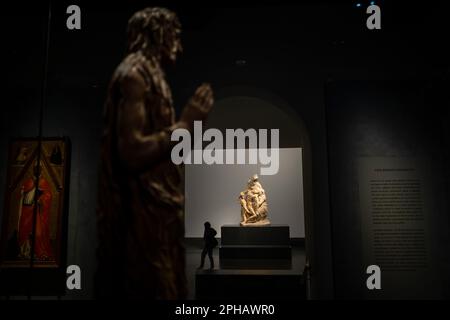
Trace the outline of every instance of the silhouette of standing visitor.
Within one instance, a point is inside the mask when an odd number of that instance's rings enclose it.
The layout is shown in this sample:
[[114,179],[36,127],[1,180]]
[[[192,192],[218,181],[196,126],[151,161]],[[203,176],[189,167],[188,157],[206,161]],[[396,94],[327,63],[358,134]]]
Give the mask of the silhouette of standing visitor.
[[204,267],[205,257],[207,253],[210,261],[210,270],[214,269],[213,249],[218,245],[218,241],[215,237],[217,233],[215,229],[210,226],[212,225],[208,222],[205,222],[204,225],[205,228],[204,233],[203,240],[204,238],[204,247],[201,254],[201,263],[198,269],[202,269]]

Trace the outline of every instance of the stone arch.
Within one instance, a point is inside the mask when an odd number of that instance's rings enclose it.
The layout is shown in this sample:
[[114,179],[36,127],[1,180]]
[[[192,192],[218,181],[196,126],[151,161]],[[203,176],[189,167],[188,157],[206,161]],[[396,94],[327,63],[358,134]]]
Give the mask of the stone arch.
[[298,147],[302,148],[302,160],[303,194],[305,237],[306,258],[312,257],[313,243],[313,229],[312,158],[312,154],[310,142],[309,132],[304,122],[296,109],[292,108],[288,103],[278,96],[265,89],[246,86],[232,86],[219,89],[215,91],[215,104],[205,124],[205,128],[215,128],[219,129],[224,133],[225,128],[240,128],[244,129],[253,128],[257,129],[262,128],[280,128],[280,148],[291,148]]

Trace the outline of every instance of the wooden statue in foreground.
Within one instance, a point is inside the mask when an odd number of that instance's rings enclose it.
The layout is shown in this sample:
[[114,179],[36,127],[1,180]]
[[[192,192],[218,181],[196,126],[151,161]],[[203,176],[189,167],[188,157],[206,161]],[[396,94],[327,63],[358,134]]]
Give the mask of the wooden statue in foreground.
[[210,86],[206,84],[200,86],[184,108],[179,121],[175,121],[175,114],[171,93],[162,68],[163,62],[174,62],[181,47],[179,36],[181,28],[176,14],[164,8],[148,8],[135,13],[128,22],[128,48],[126,56],[114,72],[110,84],[104,112],[104,128],[101,147],[101,163],[99,183],[99,205],[97,213],[99,243],[97,252],[98,258],[98,270],[96,276],[96,297],[144,299],[185,299],[187,291],[185,271],[184,228],[184,196],[180,169],[171,160],[170,154],[172,149],[171,134],[177,127],[192,131],[194,121],[204,121],[213,104],[213,95]]

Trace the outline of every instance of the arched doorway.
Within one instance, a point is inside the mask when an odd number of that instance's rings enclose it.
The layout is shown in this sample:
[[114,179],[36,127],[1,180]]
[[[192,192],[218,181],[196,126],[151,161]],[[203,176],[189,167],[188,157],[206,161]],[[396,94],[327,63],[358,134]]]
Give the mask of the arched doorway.
[[[293,268],[298,268],[302,273],[312,248],[311,233],[312,205],[311,150],[308,131],[304,123],[295,110],[279,97],[263,89],[238,86],[240,87],[226,87],[215,92],[215,103],[213,109],[204,125],[204,130],[211,128],[219,129],[225,137],[226,129],[279,129],[280,170],[277,177],[261,176],[261,182],[266,190],[269,206],[269,217],[273,224],[281,224],[290,226],[291,239],[296,248],[301,247],[303,252],[293,251]],[[231,169],[223,165],[225,169],[214,170],[209,168],[202,172],[186,169],[186,222],[186,229],[187,237],[201,237],[201,228],[203,220],[212,220],[213,225],[220,226],[226,224],[239,222],[239,207],[237,196],[250,176],[250,172],[236,165]],[[214,198],[211,205],[207,202]],[[198,214],[203,211],[204,215]]]

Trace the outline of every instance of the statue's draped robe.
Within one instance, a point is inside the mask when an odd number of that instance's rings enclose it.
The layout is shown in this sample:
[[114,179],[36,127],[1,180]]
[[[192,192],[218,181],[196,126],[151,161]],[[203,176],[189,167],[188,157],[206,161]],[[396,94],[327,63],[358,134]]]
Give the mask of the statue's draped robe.
[[[163,72],[156,61],[147,59],[139,52],[128,55],[116,70],[111,81],[104,114],[104,130],[102,140],[99,189],[98,228],[99,245],[98,250],[98,271],[96,277],[96,292],[99,297],[116,297],[162,299],[181,299],[186,298],[185,257],[183,244],[184,232],[184,200],[180,168],[171,162],[169,140],[158,133],[174,124],[174,112],[170,89],[165,81]],[[159,137],[159,148],[148,168],[141,172],[131,172],[119,158],[117,128],[118,107],[122,99],[122,86],[132,67],[136,67],[146,84],[146,99],[145,104],[146,114],[145,135],[154,134]]]

